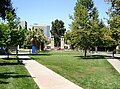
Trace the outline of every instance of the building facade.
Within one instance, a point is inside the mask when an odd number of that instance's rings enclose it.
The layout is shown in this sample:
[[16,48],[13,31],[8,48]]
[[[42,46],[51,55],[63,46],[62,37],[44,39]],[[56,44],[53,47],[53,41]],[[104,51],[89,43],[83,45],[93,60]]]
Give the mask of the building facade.
[[25,21],[21,21],[19,24],[19,26],[23,29],[27,29],[27,22]]
[[50,27],[51,26],[46,25],[42,25],[34,24],[32,27],[32,29],[37,29],[38,30],[42,29],[44,34],[47,38],[51,38]]

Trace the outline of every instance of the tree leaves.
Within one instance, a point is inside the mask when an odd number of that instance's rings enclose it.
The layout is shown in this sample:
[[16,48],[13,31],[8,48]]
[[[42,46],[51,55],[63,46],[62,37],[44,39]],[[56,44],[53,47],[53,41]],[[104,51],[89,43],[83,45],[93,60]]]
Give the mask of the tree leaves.
[[56,19],[56,20],[52,22],[52,26],[51,31],[52,36],[54,36],[55,44],[55,46],[59,47],[60,45],[60,39],[62,35],[63,37],[66,30],[64,26],[64,22],[60,20]]
[[0,0],[0,16],[4,21],[6,18],[6,12],[10,12],[15,15],[15,10],[12,6],[11,0]]

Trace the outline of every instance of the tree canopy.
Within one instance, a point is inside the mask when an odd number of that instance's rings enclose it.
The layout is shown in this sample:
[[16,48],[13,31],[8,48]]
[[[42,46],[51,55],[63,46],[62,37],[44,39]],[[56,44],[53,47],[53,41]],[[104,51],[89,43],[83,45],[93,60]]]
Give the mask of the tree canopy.
[[6,13],[9,12],[10,12],[15,15],[15,9],[13,8],[11,0],[0,0],[0,16],[4,21],[6,18]]
[[110,8],[108,13],[109,17],[110,17],[108,21],[109,26],[109,30],[110,29],[112,33],[112,37],[114,40],[114,44],[112,45],[116,45],[116,46],[120,44],[120,39],[119,41],[120,37],[120,0],[112,0],[107,2],[110,2],[111,6],[111,8]]
[[[72,16],[72,21],[73,19],[71,26],[71,31],[66,34],[67,35],[69,35],[65,37],[69,38],[69,41],[72,47],[73,48],[77,48],[84,49],[85,51],[85,57],[86,55],[87,49],[93,48],[95,47],[99,47],[104,46],[102,47],[109,46],[115,41],[112,39],[112,35],[111,30],[108,29],[104,24],[102,20],[100,22],[99,17],[99,13],[92,0],[77,0],[74,10],[74,16]],[[71,38],[68,37],[72,36],[71,37]]]
[[64,26],[64,22],[61,20],[56,19],[55,21],[52,21],[52,24],[51,33],[53,37],[54,35],[55,45],[57,47],[61,46],[60,45],[60,39],[62,35],[63,37],[66,30]]

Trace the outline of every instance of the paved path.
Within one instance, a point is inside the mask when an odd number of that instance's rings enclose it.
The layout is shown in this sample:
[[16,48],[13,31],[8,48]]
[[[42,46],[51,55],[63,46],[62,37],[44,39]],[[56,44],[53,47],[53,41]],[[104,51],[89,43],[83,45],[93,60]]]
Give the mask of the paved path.
[[[120,73],[120,60],[113,58],[112,60],[112,53],[100,52],[99,52],[96,54],[93,55],[100,55],[111,56],[111,58],[107,58],[107,61]],[[120,54],[116,54],[113,56],[117,57],[120,57]]]
[[7,56],[5,55],[0,55],[0,58],[7,58]]
[[120,61],[117,59],[107,59],[108,62],[120,73]]
[[30,74],[33,78],[35,82],[36,82],[40,89],[84,89],[82,88],[77,85],[73,83],[61,76],[51,70],[37,62],[38,61],[32,60],[23,60],[23,64],[24,63],[27,70],[28,70]]

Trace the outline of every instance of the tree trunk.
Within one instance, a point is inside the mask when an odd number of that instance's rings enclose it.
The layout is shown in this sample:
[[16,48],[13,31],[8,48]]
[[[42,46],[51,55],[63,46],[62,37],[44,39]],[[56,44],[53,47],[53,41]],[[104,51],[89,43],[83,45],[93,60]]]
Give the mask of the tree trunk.
[[99,52],[98,51],[98,47],[96,45],[95,49],[95,53]]
[[41,51],[44,51],[44,43],[42,41],[41,46]]
[[84,51],[84,56],[86,59],[87,53],[87,48],[85,48]]
[[114,58],[114,53],[115,55],[116,51],[114,48],[112,57]]
[[20,61],[18,57],[18,45],[16,48],[16,57],[19,64],[20,62]]
[[18,46],[16,49],[16,56],[18,59]]
[[6,48],[7,58],[9,58],[9,48],[8,47]]

